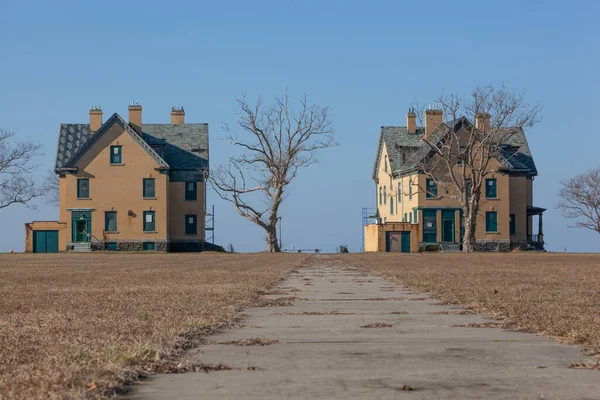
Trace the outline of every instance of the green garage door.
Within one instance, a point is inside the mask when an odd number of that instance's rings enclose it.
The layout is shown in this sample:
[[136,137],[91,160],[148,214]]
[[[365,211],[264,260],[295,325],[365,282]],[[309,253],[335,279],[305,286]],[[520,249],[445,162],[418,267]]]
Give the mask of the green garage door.
[[58,240],[58,231],[54,230],[55,231],[33,231],[33,253],[58,253],[59,249]]

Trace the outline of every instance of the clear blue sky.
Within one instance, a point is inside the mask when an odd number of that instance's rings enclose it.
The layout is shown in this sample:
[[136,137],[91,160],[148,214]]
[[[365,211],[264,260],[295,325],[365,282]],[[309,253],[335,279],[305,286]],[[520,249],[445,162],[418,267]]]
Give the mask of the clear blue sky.
[[[211,165],[226,162],[230,148],[220,141],[222,122],[235,123],[236,98],[243,92],[268,99],[288,88],[295,99],[306,93],[312,102],[330,106],[340,147],[321,152],[320,163],[303,172],[290,188],[290,196],[283,206],[283,245],[332,251],[340,244],[349,244],[351,252],[361,249],[361,207],[374,205],[374,185],[371,178],[380,125],[405,125],[405,112],[413,99],[430,104],[441,91],[465,93],[478,84],[505,84],[513,90],[527,89],[529,101],[544,105],[543,121],[527,134],[540,175],[534,182],[534,205],[549,208],[545,216],[545,232],[550,251],[600,251],[600,234],[570,228],[556,209],[558,181],[600,164],[599,96],[600,44],[598,29],[600,10],[598,1],[428,1],[296,1],[178,2],[130,1],[2,1],[0,14],[0,127],[43,143],[45,154],[38,161],[42,170],[52,166],[60,123],[87,123],[89,106],[101,104],[106,118],[116,111],[126,117],[128,103],[134,99],[143,105],[143,121],[167,124],[171,105],[184,105],[188,122],[208,122],[210,127]],[[238,217],[230,206],[209,193],[209,204],[216,207],[216,242],[225,245],[231,243],[240,251],[264,250],[263,231]],[[58,218],[58,210],[41,204],[36,211],[17,206],[0,211],[0,252],[24,247],[24,222]]]

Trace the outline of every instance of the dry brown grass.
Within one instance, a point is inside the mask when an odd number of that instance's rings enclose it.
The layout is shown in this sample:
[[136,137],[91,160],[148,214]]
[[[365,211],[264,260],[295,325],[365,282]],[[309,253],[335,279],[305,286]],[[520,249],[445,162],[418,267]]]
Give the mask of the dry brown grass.
[[310,256],[285,254],[274,255],[188,254],[94,254],[28,255],[12,254],[0,255],[0,398],[30,399],[35,398],[102,398],[145,371],[216,370],[227,366],[187,365],[179,358],[182,351],[199,342],[202,336],[229,325],[239,316],[240,309],[256,304],[261,290],[267,290],[293,268],[301,265]]
[[600,266],[600,255],[584,254],[523,253],[504,254],[413,254],[365,253],[331,257],[339,263],[341,259],[352,266],[357,266],[423,292],[429,292],[444,301],[454,304],[460,304],[505,321],[508,328],[539,333],[570,343],[579,344],[594,353],[600,353]]

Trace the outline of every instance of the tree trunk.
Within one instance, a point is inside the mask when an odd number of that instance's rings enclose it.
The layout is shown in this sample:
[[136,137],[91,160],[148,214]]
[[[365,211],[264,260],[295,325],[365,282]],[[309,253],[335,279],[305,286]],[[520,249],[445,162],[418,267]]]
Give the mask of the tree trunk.
[[463,252],[475,252],[476,239],[475,232],[476,234],[477,217],[479,206],[476,200],[472,199],[468,207],[464,207],[463,211],[465,218],[465,231],[463,241]]
[[269,226],[266,230],[266,232],[267,252],[280,252],[280,249],[277,237],[277,233],[276,226]]
[[463,241],[463,252],[475,252],[475,246],[476,240],[475,235],[476,225],[475,221],[476,217],[471,214],[465,217],[465,231]]

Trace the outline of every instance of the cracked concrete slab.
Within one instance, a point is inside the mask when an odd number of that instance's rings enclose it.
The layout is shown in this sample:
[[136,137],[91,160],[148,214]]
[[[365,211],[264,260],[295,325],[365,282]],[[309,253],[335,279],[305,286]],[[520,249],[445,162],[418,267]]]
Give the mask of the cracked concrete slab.
[[[187,355],[192,361],[208,364],[224,363],[234,370],[154,376],[136,386],[129,399],[259,399],[302,398],[439,399],[455,398],[472,399],[487,398],[504,399],[600,399],[600,375],[599,371],[568,369],[571,363],[582,361],[586,356],[576,347],[559,344],[548,338],[494,328],[454,327],[463,324],[494,322],[479,315],[435,314],[440,312],[461,309],[455,306],[441,305],[435,300],[378,277],[368,275],[356,269],[342,266],[323,266],[300,269],[274,289],[278,294],[265,297],[298,296],[291,306],[254,308],[245,311],[244,326],[217,334],[206,339],[215,343],[191,350]],[[262,337],[279,342],[264,346],[242,346],[218,343]],[[361,328],[363,324],[385,323],[392,326],[379,328]]]

